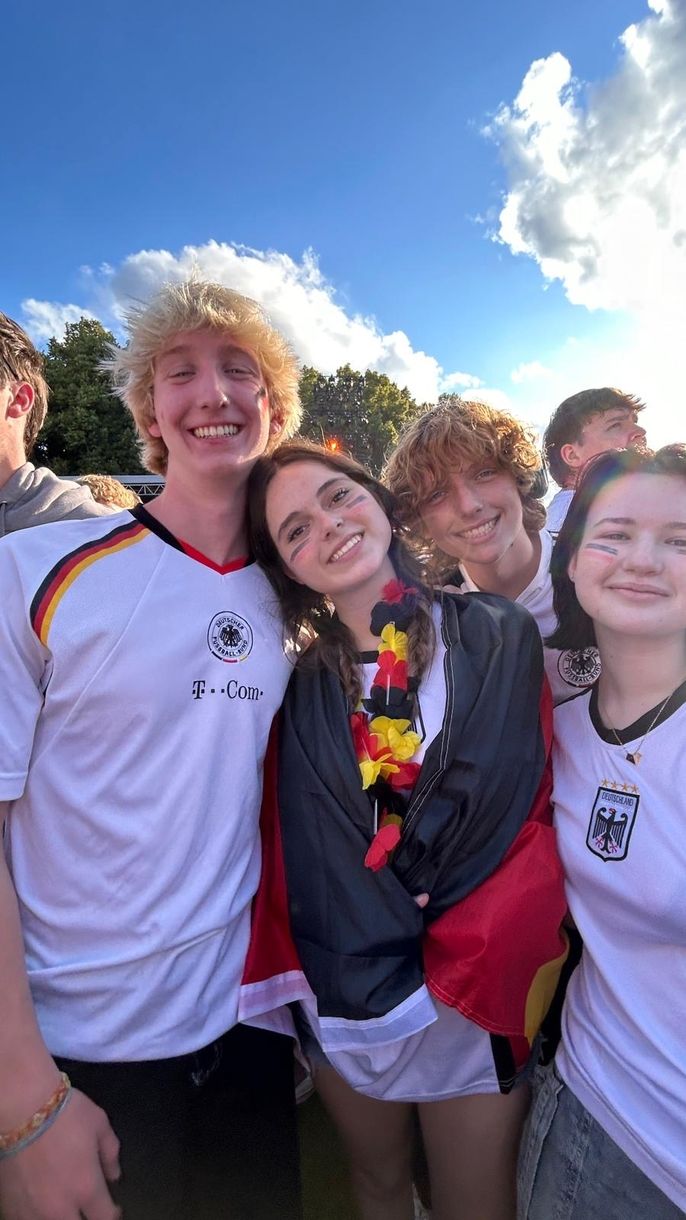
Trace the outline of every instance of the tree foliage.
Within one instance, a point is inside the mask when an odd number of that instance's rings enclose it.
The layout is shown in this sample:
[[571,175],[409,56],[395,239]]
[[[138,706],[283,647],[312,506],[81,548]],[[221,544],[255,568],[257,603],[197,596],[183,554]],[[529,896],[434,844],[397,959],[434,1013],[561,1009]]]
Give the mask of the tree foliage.
[[112,394],[110,380],[99,368],[100,361],[108,354],[108,345],[115,342],[113,335],[96,320],[81,318],[78,322],[67,324],[64,339],[50,339],[45,358],[45,373],[50,389],[49,410],[36,445],[36,460],[51,467],[58,474],[106,473],[111,474],[143,472],[133,422],[122,402]]
[[401,389],[385,375],[374,371],[358,372],[345,364],[333,375],[327,376],[310,367],[303,369],[300,390],[304,411],[302,435],[310,439],[330,444],[338,444],[364,464],[376,475],[380,473],[386,455],[396,442],[401,429],[423,409],[415,401],[407,389]]

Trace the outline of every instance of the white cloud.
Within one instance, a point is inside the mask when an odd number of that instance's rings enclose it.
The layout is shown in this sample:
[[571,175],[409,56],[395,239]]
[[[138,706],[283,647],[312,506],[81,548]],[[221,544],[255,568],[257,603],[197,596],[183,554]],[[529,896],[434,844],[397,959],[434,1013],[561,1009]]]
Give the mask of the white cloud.
[[470,390],[478,387],[483,384],[480,378],[468,373],[457,371],[450,374],[444,375],[441,381],[440,387],[441,393],[449,393],[454,392],[459,393],[463,390]]
[[[510,395],[505,391],[497,387],[482,386],[469,393],[469,400],[486,403],[491,406],[499,410],[513,411],[513,404]],[[522,418],[529,418],[523,415]]]
[[[459,371],[445,373],[435,358],[414,348],[405,332],[383,333],[374,320],[347,313],[319,269],[315,257],[308,252],[299,263],[282,253],[253,251],[212,242],[202,247],[188,247],[176,255],[158,250],[136,252],[117,267],[81,268],[82,294],[87,306],[29,299],[22,303],[27,327],[38,342],[63,332],[65,323],[93,315],[122,336],[123,314],[132,301],[147,298],[166,278],[183,278],[193,266],[261,300],[292,339],[302,359],[328,373],[348,361],[357,369],[374,368],[409,387],[419,402],[433,402],[441,392],[458,392],[513,412],[542,429],[555,406],[571,393],[590,385],[618,384],[645,397],[652,409],[645,414],[650,439],[660,443],[681,436],[675,413],[682,396],[674,398],[670,367],[653,359],[655,340],[651,328],[627,323],[618,340],[570,340],[555,352],[535,353],[512,372],[508,388],[485,384],[477,375]],[[661,402],[672,408],[656,411],[652,406]]]
[[88,310],[78,305],[36,300],[31,297],[22,301],[22,308],[25,318],[26,328],[35,342],[41,343],[55,336],[62,339],[66,324],[76,322],[82,317],[94,318],[96,316]]
[[538,359],[533,361],[521,363],[514,369],[510,372],[510,378],[513,383],[518,384],[548,378],[552,376],[552,370],[544,366]]
[[555,351],[545,353],[551,376],[544,379],[514,384],[510,392],[510,409],[542,431],[555,407],[568,396],[584,388],[614,386],[639,396],[647,405],[641,421],[647,430],[649,444],[656,446],[686,439],[685,415],[683,405],[682,379],[676,382],[673,368],[653,359],[653,348],[646,342],[640,322],[627,320],[613,339],[603,332],[595,337],[578,340],[572,337]]
[[499,220],[498,238],[514,251],[535,257],[547,279],[560,279],[571,302],[593,309],[664,310],[665,300],[682,302],[686,275],[686,127],[683,116],[686,103],[686,0],[653,0],[653,13],[621,34],[622,58],[614,77],[587,89],[574,79],[570,63],[558,52],[532,63],[513,105],[501,107],[488,131],[499,142],[509,174],[509,188]]
[[684,358],[682,337],[686,273],[686,0],[649,0],[646,18],[626,29],[620,38],[621,55],[614,75],[590,87],[575,79],[571,65],[559,52],[533,62],[512,105],[501,107],[486,132],[498,142],[509,179],[495,237],[512,251],[535,259],[547,281],[560,280],[570,302],[590,310],[612,311],[624,322],[615,341],[605,342],[606,322],[600,322],[597,337],[540,354],[551,374],[541,383],[515,375],[538,364],[536,359],[512,372],[514,407],[543,424],[558,401],[582,387],[613,384],[644,396],[650,408],[643,417],[653,444],[686,437],[683,415]]
[[[186,246],[177,254],[164,250],[143,250],[130,255],[117,268],[105,263],[98,268],[81,268],[84,291],[100,318],[119,332],[126,311],[133,301],[146,300],[163,282],[184,279],[193,269],[260,301],[280,329],[289,337],[302,361],[328,374],[347,362],[358,370],[375,369],[408,389],[419,402],[434,402],[446,383],[462,378],[461,384],[479,384],[479,379],[469,374],[455,373],[445,375],[440,363],[431,355],[415,349],[404,331],[384,333],[373,318],[349,313],[337,299],[333,285],[323,276],[314,253],[308,250],[299,262],[282,252],[254,250],[240,245],[210,241],[202,246]],[[34,301],[23,303],[26,311],[30,304],[32,318],[43,310],[42,327],[34,332],[40,339],[50,336],[50,316],[61,322],[60,310],[83,312],[75,307]]]

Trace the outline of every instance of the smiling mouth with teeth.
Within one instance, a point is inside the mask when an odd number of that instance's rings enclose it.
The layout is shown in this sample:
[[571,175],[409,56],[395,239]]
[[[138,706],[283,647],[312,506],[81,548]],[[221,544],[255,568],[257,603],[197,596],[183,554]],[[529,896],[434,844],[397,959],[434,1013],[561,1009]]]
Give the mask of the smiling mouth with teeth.
[[459,536],[464,540],[476,540],[488,536],[496,526],[499,518],[495,517],[477,527],[473,527],[469,530],[461,531]]
[[351,550],[358,545],[362,538],[362,534],[356,534],[351,538],[331,555],[328,562],[332,563],[336,562],[346,555]]
[[236,435],[239,430],[238,425],[232,424],[217,425],[205,426],[192,429],[192,434],[197,438],[201,439]]

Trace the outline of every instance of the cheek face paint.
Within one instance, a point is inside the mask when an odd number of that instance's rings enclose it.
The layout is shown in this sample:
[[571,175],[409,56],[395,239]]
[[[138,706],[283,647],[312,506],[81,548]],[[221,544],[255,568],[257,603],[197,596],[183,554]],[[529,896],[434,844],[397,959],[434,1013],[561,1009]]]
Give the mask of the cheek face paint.
[[618,550],[611,546],[604,544],[591,542],[584,545],[584,550],[588,550],[600,552],[615,556],[618,554]]
[[308,539],[306,537],[297,543],[289,558],[289,562],[291,565],[307,544]]

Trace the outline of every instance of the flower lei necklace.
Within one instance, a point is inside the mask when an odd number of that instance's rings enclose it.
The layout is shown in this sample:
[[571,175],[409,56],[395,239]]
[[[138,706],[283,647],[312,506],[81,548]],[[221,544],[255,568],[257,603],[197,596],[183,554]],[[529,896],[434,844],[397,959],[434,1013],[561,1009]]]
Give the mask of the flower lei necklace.
[[362,701],[362,710],[355,711],[350,718],[354,744],[364,790],[368,791],[374,806],[374,836],[365,857],[365,866],[377,871],[386,864],[401,838],[401,829],[408,802],[408,791],[414,787],[421,766],[412,760],[422,742],[420,736],[411,729],[417,680],[408,677],[406,629],[416,609],[418,590],[394,579],[382,589],[383,599],[372,608],[371,631],[381,639],[378,656],[378,668],[373,678],[369,697]]

